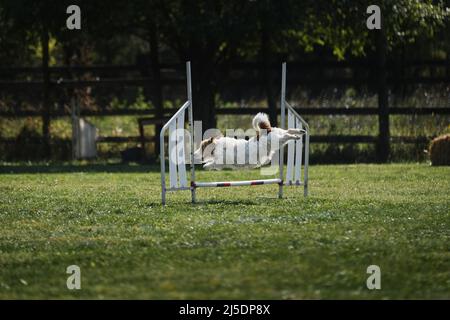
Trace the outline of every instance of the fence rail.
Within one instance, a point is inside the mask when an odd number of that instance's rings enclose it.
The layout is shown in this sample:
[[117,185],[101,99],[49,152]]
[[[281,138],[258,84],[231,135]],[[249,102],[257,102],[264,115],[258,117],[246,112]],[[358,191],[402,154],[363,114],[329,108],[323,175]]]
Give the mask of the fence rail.
[[[376,108],[351,108],[330,107],[326,108],[294,108],[299,114],[306,115],[378,115],[380,109]],[[397,107],[389,107],[389,115],[431,115],[436,114],[445,115],[450,114],[450,107],[427,107],[419,108]],[[120,109],[118,110],[101,110],[97,111],[91,110],[84,110],[80,112],[80,116],[114,116],[137,115],[143,115],[156,116],[156,109]],[[268,108],[262,107],[246,107],[244,108],[216,108],[216,114],[221,115],[251,115],[260,112],[268,112]],[[0,117],[20,118],[38,116],[40,116],[42,112],[38,110],[4,111],[0,111]],[[53,118],[70,116],[69,111],[54,111],[50,113]],[[164,116],[170,116],[172,109],[164,109]]]
[[[311,136],[310,141],[314,143],[377,143],[377,137],[368,135],[314,135],[316,136]],[[143,142],[149,143],[156,142],[157,138],[153,136],[143,138],[139,136],[101,136],[97,138],[97,143],[126,143]],[[391,136],[389,140],[393,143],[414,144],[418,143],[423,144],[429,142],[429,137],[422,136],[418,137],[400,136]],[[9,144],[17,144],[17,139],[13,138],[0,138],[0,143]],[[53,141],[54,144],[67,144],[71,143],[71,139],[59,138]],[[35,139],[29,139],[28,142],[32,144],[41,144],[42,140],[37,138]]]
[[[52,80],[48,82],[48,86],[64,88],[80,88],[98,86],[105,86],[116,85],[127,86],[148,85],[152,86],[154,83],[154,79],[150,77],[136,77],[134,78],[117,78],[111,79],[105,78],[89,80],[74,80],[70,79]],[[316,76],[314,77],[293,77],[288,80],[294,85],[360,85],[363,83],[370,83],[375,81],[375,79],[363,77],[357,79],[345,77],[321,78]],[[404,84],[446,84],[450,83],[450,76],[442,76],[438,77],[404,77],[398,78],[388,77],[386,81],[389,86],[400,82]],[[41,80],[0,80],[0,87],[12,89],[33,89],[44,86],[45,82]],[[246,79],[237,79],[233,81],[233,86],[262,86],[266,81],[259,79],[250,77]],[[173,79],[165,79],[161,80],[161,84],[165,86],[172,85],[182,85],[186,80],[175,78]]]

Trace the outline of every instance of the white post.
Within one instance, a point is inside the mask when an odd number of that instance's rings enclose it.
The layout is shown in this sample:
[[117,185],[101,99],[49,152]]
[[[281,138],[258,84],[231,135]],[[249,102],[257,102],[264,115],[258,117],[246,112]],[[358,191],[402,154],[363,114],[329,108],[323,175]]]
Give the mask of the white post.
[[166,192],[165,173],[165,156],[164,151],[165,153],[164,144],[164,129],[162,129],[160,133],[160,157],[161,173],[161,177],[162,197],[162,205],[165,205],[166,201]]
[[76,123],[76,119],[75,102],[73,97],[71,100],[71,112],[72,132],[72,160],[75,160],[77,156],[76,157],[77,151],[76,153],[77,140]]
[[307,197],[308,195],[308,177],[309,157],[309,142],[310,138],[309,127],[307,127],[307,130],[305,140],[305,155],[304,174],[304,196]]
[[[284,129],[285,127],[285,100],[286,78],[286,62],[282,62],[282,75],[281,96],[280,106],[281,110],[281,119],[280,128]],[[284,157],[284,145],[280,146],[279,167],[280,178],[281,182],[279,185],[279,198],[283,198],[283,183],[284,185],[283,179]]]
[[78,98],[72,98],[71,101],[72,111],[71,115],[72,123],[72,156],[73,160],[77,160],[80,158],[81,154],[80,130],[80,113],[79,102]]
[[190,140],[190,149],[191,171],[191,189],[192,203],[196,202],[195,178],[195,171],[194,154],[195,150],[194,141],[194,125],[193,112],[192,93],[191,70],[191,66],[190,61],[186,62],[187,80],[187,93],[189,104],[188,116],[189,118]]

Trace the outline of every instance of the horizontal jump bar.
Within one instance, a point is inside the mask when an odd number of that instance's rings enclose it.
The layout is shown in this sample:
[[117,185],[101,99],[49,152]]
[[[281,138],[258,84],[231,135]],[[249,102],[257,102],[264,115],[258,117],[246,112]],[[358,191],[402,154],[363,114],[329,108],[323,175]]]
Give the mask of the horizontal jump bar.
[[262,185],[267,184],[278,184],[282,183],[282,179],[267,179],[263,180],[258,180],[240,181],[218,182],[196,182],[192,183],[193,186],[197,188],[198,187],[221,187],[242,186]]
[[[191,184],[195,187],[218,187],[237,186],[241,186],[271,184],[280,184],[280,179],[269,179],[267,180],[262,180],[244,181],[222,182],[199,182]],[[287,181],[282,184],[288,186],[302,186],[304,182],[298,181]],[[174,191],[191,190],[191,187],[176,187],[172,188],[166,188],[166,191]]]

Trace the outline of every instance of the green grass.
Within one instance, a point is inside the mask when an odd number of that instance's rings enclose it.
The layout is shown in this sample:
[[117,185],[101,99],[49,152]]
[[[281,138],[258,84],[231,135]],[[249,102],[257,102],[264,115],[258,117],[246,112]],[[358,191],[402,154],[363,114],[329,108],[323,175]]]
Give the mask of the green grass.
[[[198,191],[199,204],[189,204],[189,192],[169,193],[167,207],[160,206],[160,179],[157,168],[138,166],[101,165],[21,166],[13,165],[0,167],[0,299],[25,298],[144,298],[157,299],[204,298],[298,299],[309,298],[391,299],[406,298],[450,298],[450,168],[411,164],[311,166],[310,197],[304,199],[301,189],[288,188],[285,199],[277,199],[277,186],[202,189]],[[259,171],[226,171],[214,173],[200,171],[197,176],[202,180],[244,179],[259,176]],[[81,266],[82,290],[69,291],[66,287],[66,267],[73,264]],[[370,291],[366,287],[366,268],[371,264],[380,265],[382,289]]]

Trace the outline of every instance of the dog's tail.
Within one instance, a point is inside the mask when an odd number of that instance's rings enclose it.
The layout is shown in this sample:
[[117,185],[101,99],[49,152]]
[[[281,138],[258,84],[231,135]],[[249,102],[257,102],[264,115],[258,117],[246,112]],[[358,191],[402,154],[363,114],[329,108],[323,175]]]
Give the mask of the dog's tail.
[[257,114],[256,115],[253,119],[252,124],[253,124],[253,128],[259,133],[260,131],[264,129],[268,131],[266,132],[270,132],[271,130],[271,125],[267,114],[261,112]]

